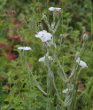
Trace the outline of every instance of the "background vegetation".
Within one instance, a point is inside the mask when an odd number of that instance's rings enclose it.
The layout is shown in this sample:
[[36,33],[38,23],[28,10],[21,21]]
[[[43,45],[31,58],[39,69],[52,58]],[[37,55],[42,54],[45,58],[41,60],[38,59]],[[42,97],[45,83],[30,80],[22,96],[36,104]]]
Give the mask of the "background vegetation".
[[[47,26],[44,21],[42,17],[43,14],[47,15],[50,23],[52,19],[52,15],[48,10],[48,8],[52,6],[62,8],[62,14],[61,23],[57,30],[56,36],[60,39],[62,37],[61,35],[65,34],[63,41],[64,45],[60,46],[62,47],[56,47],[59,52],[59,58],[61,63],[64,62],[66,74],[70,75],[69,74],[72,64],[71,66],[70,62],[75,63],[71,61],[75,55],[76,50],[79,50],[79,45],[83,42],[82,39],[82,35],[86,32],[88,36],[88,40],[86,42],[85,49],[82,51],[81,56],[82,59],[87,62],[88,66],[89,67],[85,69],[80,72],[80,75],[77,83],[78,89],[77,102],[76,106],[77,106],[75,110],[93,110],[93,54],[93,0],[0,0],[0,110],[46,110],[47,102],[51,102],[51,110],[61,110],[60,108],[60,104],[58,103],[58,99],[56,99],[55,93],[52,93],[53,97],[48,98],[39,91],[35,85],[35,83],[33,79],[36,79],[41,86],[46,90],[46,77],[47,69],[45,68],[43,63],[38,63],[38,59],[44,55],[45,51],[46,50],[42,49],[42,44],[40,40],[35,38],[35,34],[39,31],[43,29],[49,31]],[[59,92],[62,92],[62,87],[63,89],[65,85],[63,83],[56,74],[56,63],[52,68],[53,71],[56,77],[55,79],[58,89],[59,87]],[[19,52],[17,48],[19,46],[30,46],[33,50],[33,51],[25,53],[25,58],[24,60],[24,56],[20,55],[20,50]],[[28,75],[29,71],[27,71],[27,68],[32,68],[34,76]],[[27,64],[24,64],[25,60],[27,60]],[[63,95],[60,97],[64,97]],[[59,43],[59,41],[56,42]]]

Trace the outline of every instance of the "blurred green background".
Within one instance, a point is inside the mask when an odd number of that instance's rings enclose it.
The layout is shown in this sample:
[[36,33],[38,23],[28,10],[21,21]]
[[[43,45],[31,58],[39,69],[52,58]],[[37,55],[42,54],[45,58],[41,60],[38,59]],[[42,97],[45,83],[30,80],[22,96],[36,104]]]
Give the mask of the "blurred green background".
[[[32,65],[35,76],[34,76],[46,90],[45,86],[46,82],[44,82],[46,73],[46,69],[44,68],[42,69],[43,64],[39,64],[38,62],[38,58],[40,58],[45,52],[45,50],[42,50],[42,45],[40,41],[40,40],[35,39],[35,34],[40,30],[39,26],[42,25],[43,29],[48,31],[47,25],[44,22],[42,18],[42,14],[43,14],[47,15],[50,20],[49,22],[51,22],[52,16],[50,12],[48,10],[49,7],[53,6],[62,8],[62,21],[57,31],[56,36],[60,36],[60,34],[64,34],[66,33],[70,35],[68,37],[63,40],[64,44],[61,49],[58,46],[57,48],[59,51],[59,58],[61,63],[64,56],[64,61],[66,65],[65,68],[66,73],[69,74],[70,69],[69,62],[73,61],[72,60],[72,58],[75,53],[79,48],[78,47],[82,41],[82,37],[81,37],[84,32],[87,33],[89,38],[86,42],[85,49],[82,53],[81,55],[82,59],[87,62],[89,68],[81,71],[80,78],[80,84],[85,87],[84,88],[84,89],[80,91],[84,91],[84,94],[82,94],[78,101],[77,108],[77,110],[93,110],[93,55],[93,0],[0,0],[0,104],[1,110],[29,110],[28,105],[29,103],[32,103],[32,109],[30,110],[45,110],[46,102],[50,100],[51,99],[48,99],[44,96],[36,89],[34,85],[33,80],[32,79],[29,86],[27,83],[27,75],[24,73],[27,73],[24,67],[24,65],[21,65],[19,60],[20,60],[19,52],[17,51],[17,47],[21,45],[24,46],[30,46],[32,47],[34,51],[30,53],[27,53],[28,64]],[[55,108],[56,100],[53,106],[53,110],[57,110]],[[61,86],[60,81],[58,81],[58,85],[60,89]],[[28,87],[34,88],[29,91]],[[31,98],[31,102],[29,102],[28,98],[27,97]],[[55,65],[52,70],[56,71],[55,69]],[[56,77],[56,82],[58,79],[58,77]],[[27,85],[25,88],[25,84]]]

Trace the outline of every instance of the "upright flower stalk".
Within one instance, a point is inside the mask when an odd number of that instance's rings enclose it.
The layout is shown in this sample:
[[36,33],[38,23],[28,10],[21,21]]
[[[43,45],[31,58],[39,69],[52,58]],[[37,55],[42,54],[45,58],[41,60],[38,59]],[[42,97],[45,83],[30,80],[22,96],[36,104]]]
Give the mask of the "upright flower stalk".
[[[44,63],[44,67],[45,65],[47,72],[46,77],[47,81],[46,79],[47,84],[46,87],[47,90],[45,92],[38,82],[34,77],[33,72],[33,70],[28,67],[27,66],[27,70],[29,74],[29,81],[31,76],[33,77],[33,80],[36,86],[47,98],[52,99],[52,97],[56,97],[58,101],[58,104],[60,105],[60,109],[63,110],[75,110],[75,108],[77,101],[76,97],[77,93],[77,83],[78,77],[80,73],[81,70],[87,67],[88,67],[87,63],[82,60],[81,61],[80,55],[81,53],[84,48],[85,41],[83,42],[82,47],[79,52],[76,52],[75,59],[74,57],[75,62],[71,70],[70,75],[66,75],[68,74],[66,73],[64,67],[61,63],[58,56],[58,52],[56,48],[57,47],[56,40],[56,35],[55,35],[58,28],[61,22],[61,8],[51,7],[50,6],[49,10],[53,15],[53,19],[52,23],[49,23],[49,22],[46,15],[43,15],[43,19],[48,27],[49,32],[46,30],[41,30],[41,31],[36,33],[35,37],[41,40],[42,42],[42,43],[46,44],[46,53],[41,57],[38,60],[39,63]],[[60,92],[57,85],[56,80],[55,80],[57,75],[58,75],[60,80],[61,80],[64,85],[63,90]],[[51,102],[47,102],[47,105],[46,110],[52,110],[52,100],[49,101]],[[29,47],[20,47],[17,49],[27,51],[29,50],[33,50]],[[54,72],[52,68],[53,64],[56,64],[57,66],[58,71],[57,72]],[[58,106],[58,105],[56,105],[56,109]],[[56,73],[56,76],[55,74]],[[54,95],[55,93],[55,96]]]
[[[63,103],[63,100],[59,94],[58,90],[55,83],[55,79],[54,81],[55,77],[53,71],[51,70],[51,66],[48,65],[50,64],[46,64],[47,68],[48,68],[47,81],[47,86],[48,90],[50,89],[48,88],[51,88],[50,84],[50,80],[52,80],[53,85],[55,89],[56,95],[57,93],[57,98],[59,99],[60,103],[61,105],[62,103],[61,109],[66,110],[66,109],[69,110],[74,110],[76,105],[76,99],[77,87],[76,83],[77,83],[78,76],[80,72],[83,68],[88,67],[86,63],[80,59],[80,55],[84,47],[85,42],[83,42],[82,47],[80,50],[80,52],[76,52],[75,60],[75,64],[73,66],[71,73],[69,77],[67,77],[67,73],[66,75],[63,65],[60,62],[57,55],[57,51],[54,50],[53,55],[53,57],[56,61],[59,68],[57,68],[61,70],[60,74],[58,71],[58,74],[64,83],[66,87],[67,88],[63,90],[63,93],[65,93],[65,98]],[[56,22],[57,14],[55,13],[61,10],[61,8],[50,7],[49,10],[50,11],[53,13],[53,21],[50,25],[47,19],[47,18],[46,16],[45,22],[49,28],[49,30],[52,34],[53,36],[53,40],[54,44],[56,42],[55,39],[55,34],[57,30],[59,25],[60,25],[60,22],[61,18],[59,17],[57,24]],[[81,68],[79,72],[78,71],[79,66],[80,64]],[[51,110],[51,108],[47,108],[50,110]],[[46,91],[49,93],[50,91]],[[50,77],[51,75],[51,79]]]

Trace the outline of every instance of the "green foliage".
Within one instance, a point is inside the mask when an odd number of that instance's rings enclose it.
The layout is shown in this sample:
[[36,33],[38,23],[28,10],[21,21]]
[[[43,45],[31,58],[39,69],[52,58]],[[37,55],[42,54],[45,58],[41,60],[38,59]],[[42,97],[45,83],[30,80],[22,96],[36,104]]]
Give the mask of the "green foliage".
[[[72,67],[75,62],[74,59],[76,51],[80,51],[82,42],[84,42],[82,37],[84,33],[88,33],[89,38],[84,46],[84,50],[82,50],[80,57],[88,64],[88,68],[81,71],[78,79],[76,83],[78,90],[76,97],[77,100],[76,105],[76,109],[67,108],[67,110],[92,110],[93,108],[93,86],[92,88],[93,80],[93,25],[93,21],[91,1],[85,0],[84,1],[80,0],[59,0],[59,2],[56,0],[46,0],[46,2],[42,0],[0,0],[0,110],[49,110],[50,107],[53,110],[62,110],[60,109],[66,110],[62,108],[64,105],[62,101],[66,97],[62,92],[64,87],[66,89],[66,85],[62,79],[64,79],[62,72],[62,68],[58,69],[62,64],[68,78]],[[52,7],[50,6],[61,7],[63,12],[59,12],[55,20],[57,23],[57,19],[60,19],[60,24],[55,34],[55,40],[58,45],[55,49],[52,45],[51,47],[52,49],[47,48],[51,56],[52,55],[55,60],[51,63],[49,62],[45,62],[50,64],[46,66],[46,64],[38,62],[38,59],[44,55],[47,50],[45,45],[42,49],[42,43],[39,39],[35,38],[35,34],[39,31],[43,29],[49,31],[48,24],[45,23],[43,16],[44,14],[47,15],[50,24],[53,19],[52,13],[48,11],[48,7]],[[24,52],[17,49],[20,46],[29,46],[33,49],[29,53],[28,51]],[[46,91],[50,94],[48,97],[44,91]],[[58,61],[56,58],[55,54],[58,56]],[[82,82],[78,85],[79,80]],[[49,78],[48,84],[47,82],[47,78]],[[55,83],[51,82],[55,80]],[[47,91],[47,86],[49,89]],[[16,55],[16,58],[13,56]],[[75,95],[74,93],[73,91],[73,95]],[[7,46],[3,45],[6,44]],[[70,106],[73,107],[73,105]],[[55,86],[56,83],[56,88]]]

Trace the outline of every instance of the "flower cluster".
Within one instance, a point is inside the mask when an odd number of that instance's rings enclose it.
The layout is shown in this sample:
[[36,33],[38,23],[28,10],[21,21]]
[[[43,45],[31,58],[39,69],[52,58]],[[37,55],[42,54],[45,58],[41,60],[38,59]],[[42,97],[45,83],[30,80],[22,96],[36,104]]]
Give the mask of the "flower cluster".
[[76,60],[77,63],[83,68],[88,67],[86,63],[84,61],[80,60],[80,58],[79,56]]
[[45,30],[38,32],[35,36],[36,38],[40,38],[42,42],[46,42],[53,39],[51,38],[53,37],[51,33],[49,33]]
[[40,58],[39,61],[40,62],[44,62],[46,59],[47,57],[49,60],[53,60],[51,56],[47,56],[49,55],[47,53],[46,55]]
[[33,50],[29,47],[18,47],[19,50],[24,50],[28,51],[29,50]]
[[60,8],[55,7],[51,7],[50,6],[49,11],[60,11],[62,9]]

